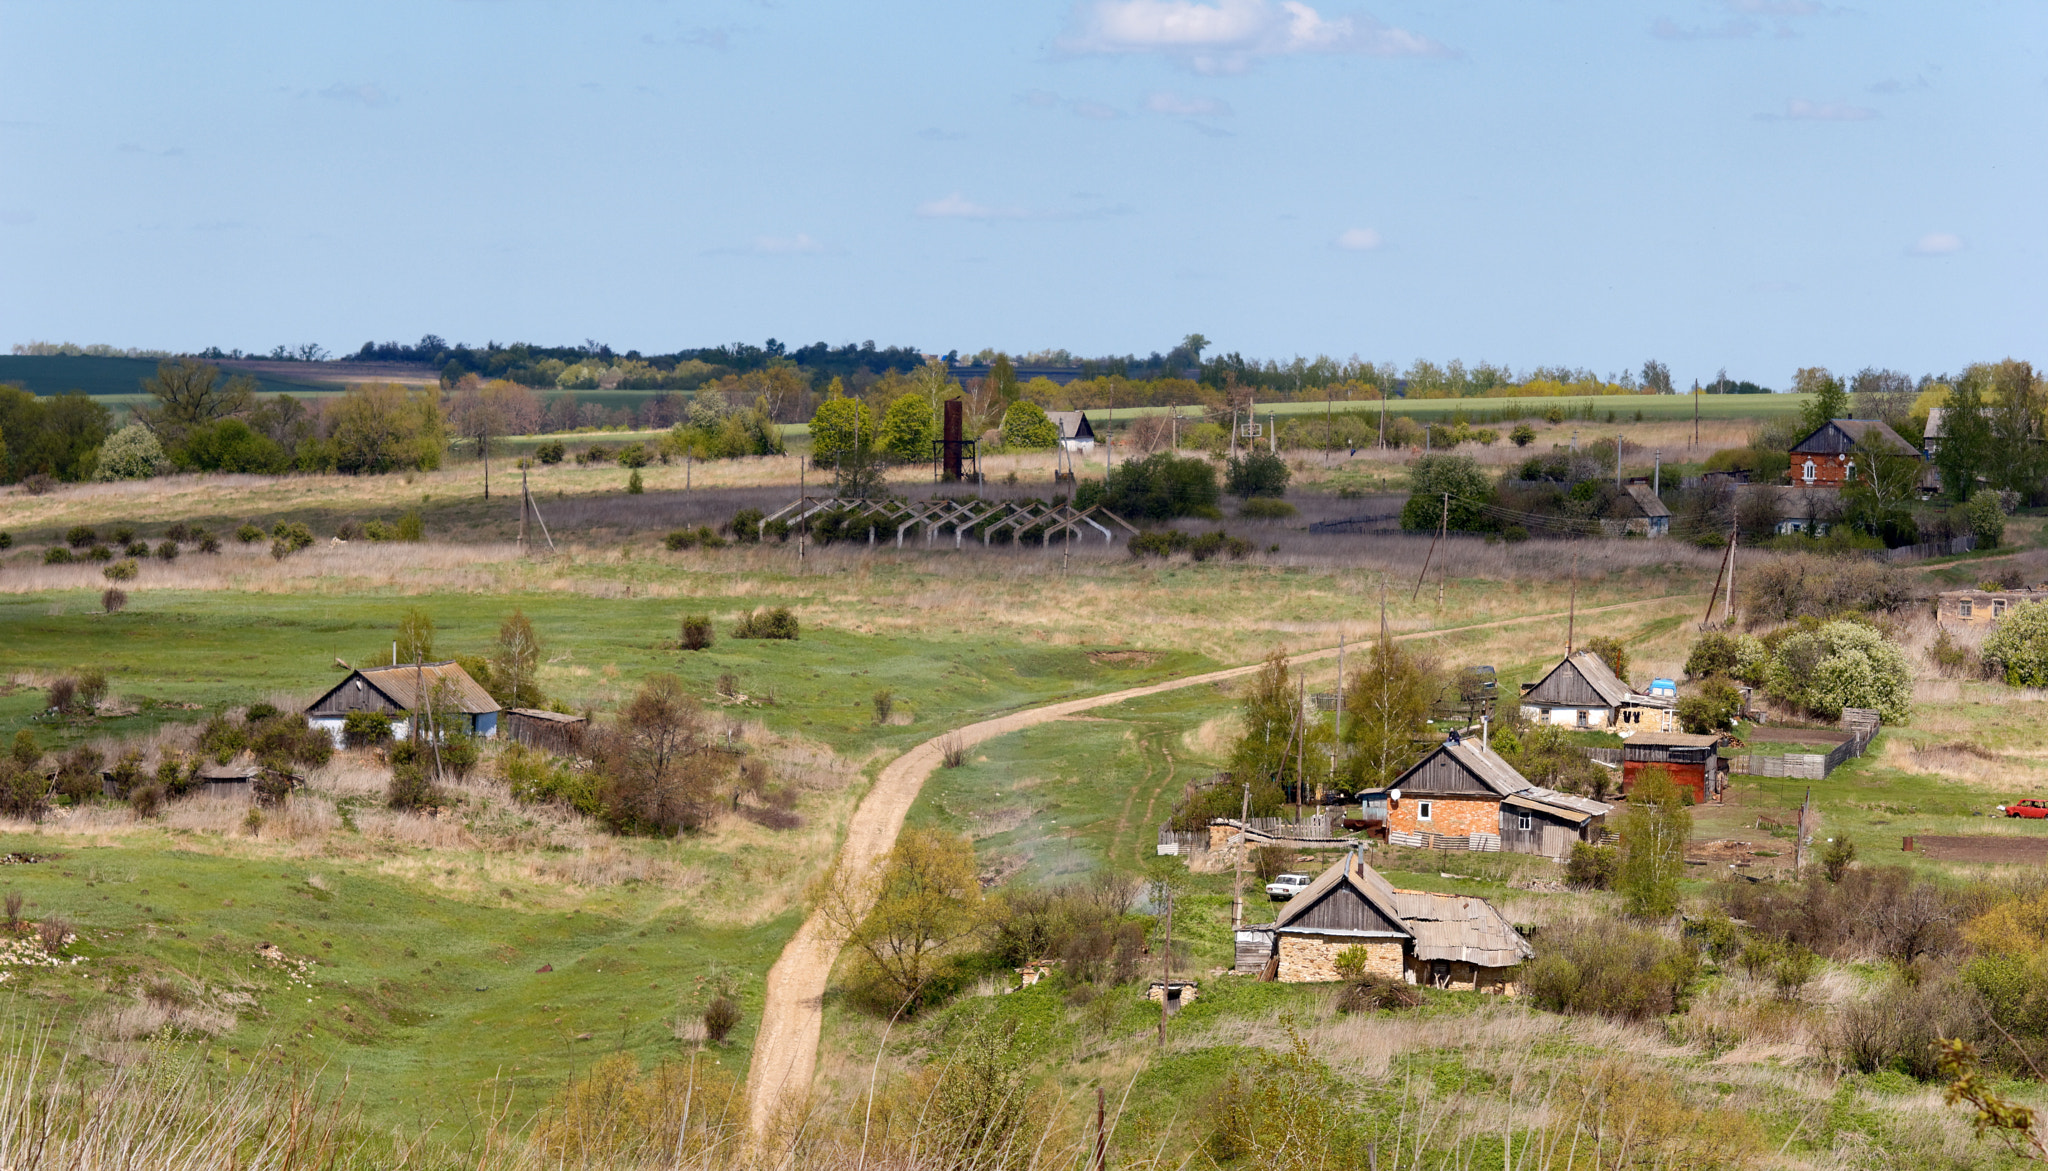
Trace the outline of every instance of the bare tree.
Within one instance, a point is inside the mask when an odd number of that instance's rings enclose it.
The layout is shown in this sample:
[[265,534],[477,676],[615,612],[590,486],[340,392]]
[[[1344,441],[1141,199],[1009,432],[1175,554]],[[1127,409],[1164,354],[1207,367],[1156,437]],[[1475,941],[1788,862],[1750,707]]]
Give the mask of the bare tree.
[[1866,367],[1854,376],[1850,387],[1856,414],[1861,418],[1881,420],[1898,431],[1909,421],[1916,392],[1914,380],[1900,371]]
[[175,442],[192,429],[248,410],[256,390],[255,381],[241,374],[222,381],[219,367],[192,359],[173,359],[160,362],[155,375],[142,381],[143,390],[155,400],[155,407],[136,406],[135,415],[167,444]]

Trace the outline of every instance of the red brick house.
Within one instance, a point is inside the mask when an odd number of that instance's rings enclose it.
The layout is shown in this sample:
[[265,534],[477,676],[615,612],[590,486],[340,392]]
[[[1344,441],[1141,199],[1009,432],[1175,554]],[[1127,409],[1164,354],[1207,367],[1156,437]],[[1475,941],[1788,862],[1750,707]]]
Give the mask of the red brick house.
[[1921,451],[1906,442],[1886,424],[1877,420],[1835,419],[1827,422],[1791,447],[1789,475],[1791,482],[1798,485],[1841,488],[1853,479],[1857,448],[1890,449],[1915,458],[1921,458]]
[[1387,820],[1389,840],[1402,845],[1428,844],[1438,837],[1464,838],[1470,847],[1564,857],[1576,841],[1596,842],[1603,834],[1610,805],[1534,786],[1489,746],[1452,735],[1402,774],[1389,789]]

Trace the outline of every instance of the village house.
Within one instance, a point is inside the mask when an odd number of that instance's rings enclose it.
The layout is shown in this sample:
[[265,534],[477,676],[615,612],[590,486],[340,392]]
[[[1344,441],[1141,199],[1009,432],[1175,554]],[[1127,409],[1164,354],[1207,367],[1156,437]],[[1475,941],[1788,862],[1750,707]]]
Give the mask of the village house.
[[1719,798],[1726,788],[1729,763],[1718,753],[1719,737],[1713,735],[1647,731],[1631,734],[1623,747],[1623,791],[1631,792],[1643,769],[1653,767],[1663,767],[1679,787],[1692,790],[1695,805]]
[[1060,447],[1069,452],[1090,452],[1096,444],[1096,437],[1091,424],[1084,411],[1048,411],[1048,417],[1058,429]]
[[1355,852],[1335,863],[1285,906],[1272,927],[1274,970],[1281,983],[1339,980],[1338,956],[1353,947],[1363,949],[1368,973],[1413,984],[1514,995],[1518,965],[1535,956],[1532,948],[1489,902],[1474,897],[1395,889]]
[[588,722],[585,717],[540,709],[508,708],[500,716],[500,730],[505,738],[518,743],[562,755],[576,755],[580,750]]
[[1418,846],[1433,845],[1441,838],[1461,838],[1467,848],[1537,854],[1554,858],[1566,857],[1576,842],[1597,842],[1603,836],[1610,805],[1533,785],[1485,743],[1476,743],[1453,734],[1398,777],[1387,793],[1386,825],[1390,843]]
[[1633,535],[1654,538],[1661,538],[1669,535],[1671,512],[1648,483],[1637,479],[1626,485],[1624,494],[1617,503],[1620,510],[1620,519],[1603,522],[1603,529],[1611,525],[1620,531],[1615,535]]
[[433,718],[445,728],[486,739],[496,734],[501,706],[454,661],[444,661],[352,670],[349,675],[304,710],[310,726],[328,732],[340,746],[347,715],[357,712],[375,712],[391,717],[395,737],[409,737],[411,715],[425,704],[432,704]]
[[1841,488],[1853,479],[1857,448],[1890,450],[1919,459],[1924,457],[1922,451],[1910,445],[1886,424],[1878,420],[1833,419],[1811,432],[1790,448],[1789,476],[1794,484]]
[[1969,589],[1942,591],[1937,596],[1936,618],[1941,625],[1955,627],[1986,627],[1999,624],[2016,605],[2048,601],[2048,583],[2036,587],[1995,590]]
[[1631,729],[1674,730],[1673,700],[1636,692],[1620,679],[1598,655],[1586,650],[1571,653],[1534,685],[1526,685],[1520,700],[1522,713],[1534,721],[1570,727],[1619,731]]

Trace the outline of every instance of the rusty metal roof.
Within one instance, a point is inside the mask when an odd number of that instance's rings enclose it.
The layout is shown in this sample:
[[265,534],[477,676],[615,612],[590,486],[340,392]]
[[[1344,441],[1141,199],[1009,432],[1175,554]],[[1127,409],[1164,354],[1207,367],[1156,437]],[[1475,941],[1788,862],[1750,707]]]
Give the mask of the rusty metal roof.
[[1468,962],[1487,967],[1509,967],[1534,957],[1534,950],[1488,901],[1476,897],[1397,889],[1392,893],[1403,920],[1415,937],[1415,957],[1424,960],[1451,960]]
[[453,660],[431,663],[362,669],[355,672],[406,711],[413,711],[420,706],[419,690],[422,686],[435,701],[452,703],[456,709],[466,714],[496,713],[502,707]]

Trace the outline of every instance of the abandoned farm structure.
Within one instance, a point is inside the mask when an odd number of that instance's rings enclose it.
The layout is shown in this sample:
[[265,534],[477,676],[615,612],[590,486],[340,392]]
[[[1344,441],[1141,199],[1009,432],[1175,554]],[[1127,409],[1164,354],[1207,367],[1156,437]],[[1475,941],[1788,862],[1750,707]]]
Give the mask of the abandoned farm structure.
[[1395,889],[1357,854],[1350,854],[1325,870],[1311,885],[1293,898],[1270,927],[1256,926],[1240,931],[1239,964],[1272,972],[1283,983],[1339,980],[1338,956],[1352,947],[1364,950],[1367,972],[1407,983],[1514,995],[1516,967],[1535,955],[1527,941],[1490,903],[1474,897]]
[[394,736],[409,737],[412,714],[430,704],[434,720],[461,733],[486,738],[496,736],[501,706],[454,661],[356,669],[304,710],[310,726],[328,732],[339,746],[348,714],[359,712],[381,713],[392,718]]
[[508,708],[501,714],[500,729],[504,737],[518,743],[563,755],[576,755],[580,750],[588,721],[585,717],[538,709]]
[[1390,844],[1427,847],[1458,839],[1465,848],[1535,854],[1561,860],[1577,842],[1596,844],[1604,838],[1609,804],[1532,785],[1507,761],[1484,744],[1462,739],[1454,734],[1403,773],[1388,790],[1386,819]]

